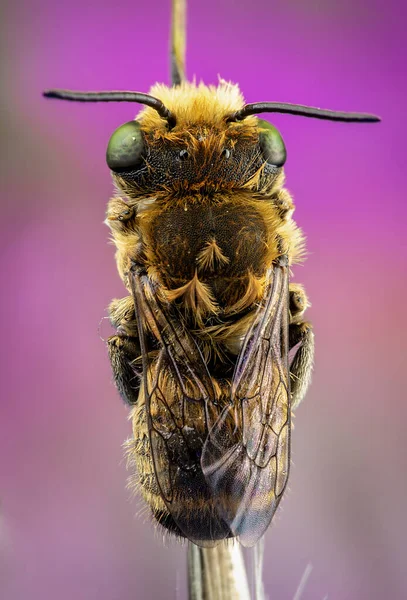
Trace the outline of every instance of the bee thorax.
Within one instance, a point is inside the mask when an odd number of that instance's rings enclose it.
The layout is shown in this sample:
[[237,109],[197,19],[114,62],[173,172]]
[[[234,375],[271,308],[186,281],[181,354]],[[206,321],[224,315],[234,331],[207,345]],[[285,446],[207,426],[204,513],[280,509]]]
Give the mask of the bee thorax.
[[196,295],[207,296],[207,301],[215,302],[224,307],[230,305],[241,292],[241,287],[247,287],[247,277],[251,276],[260,277],[264,275],[266,258],[268,250],[266,225],[261,214],[252,208],[226,202],[212,205],[194,204],[174,207],[162,212],[152,221],[149,234],[150,240],[150,256],[159,272],[163,283],[169,291],[169,299],[175,299],[192,292]]

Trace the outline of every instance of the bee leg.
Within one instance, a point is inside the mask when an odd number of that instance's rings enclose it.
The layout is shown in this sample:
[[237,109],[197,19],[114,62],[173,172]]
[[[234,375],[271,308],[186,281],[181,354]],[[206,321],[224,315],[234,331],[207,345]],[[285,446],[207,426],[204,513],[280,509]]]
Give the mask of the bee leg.
[[108,338],[107,343],[109,356],[113,373],[114,382],[119,393],[125,403],[131,405],[137,404],[140,385],[141,370],[141,366],[135,366],[136,359],[140,357],[140,348],[137,339],[126,337],[128,336],[116,335]]
[[290,319],[290,323],[300,322],[305,311],[310,305],[305,291],[302,285],[294,283],[289,283],[289,301]]
[[107,340],[108,351],[113,373],[114,382],[123,400],[127,404],[132,405],[137,402],[140,384],[141,370],[141,364],[140,357],[141,353],[139,341],[137,333],[137,326],[135,318],[133,297],[129,296],[119,300],[113,300],[109,307],[109,314],[112,326],[117,329],[117,334],[109,337]]
[[292,410],[296,409],[305,395],[310,382],[314,355],[314,337],[312,326],[309,322],[303,321],[303,316],[306,309],[310,304],[303,288],[300,284],[291,283],[289,286],[289,300],[290,314],[289,337],[289,348],[290,352],[298,346],[290,365],[291,392],[292,398]]
[[108,204],[106,219],[106,224],[114,231],[125,231],[131,224],[131,222],[135,214],[134,208],[119,197],[112,197]]
[[108,308],[109,317],[112,327],[120,331],[120,333],[132,337],[138,337],[138,332],[133,297],[129,295],[124,298],[112,300]]

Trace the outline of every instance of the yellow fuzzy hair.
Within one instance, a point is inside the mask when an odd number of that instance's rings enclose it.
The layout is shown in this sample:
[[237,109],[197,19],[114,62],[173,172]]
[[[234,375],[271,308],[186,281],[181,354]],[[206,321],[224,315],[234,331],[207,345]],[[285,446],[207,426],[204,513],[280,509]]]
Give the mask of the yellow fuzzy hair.
[[[237,84],[220,80],[219,86],[207,86],[202,83],[188,82],[184,81],[179,85],[171,88],[161,84],[157,84],[152,87],[149,93],[161,100],[174,116],[177,122],[174,131],[179,127],[183,128],[192,124],[207,124],[214,128],[226,128],[225,117],[244,107],[244,98]],[[156,110],[151,107],[147,107],[136,117],[146,129],[167,129],[167,122],[159,116]],[[248,117],[244,120],[246,125],[255,125],[257,117]]]

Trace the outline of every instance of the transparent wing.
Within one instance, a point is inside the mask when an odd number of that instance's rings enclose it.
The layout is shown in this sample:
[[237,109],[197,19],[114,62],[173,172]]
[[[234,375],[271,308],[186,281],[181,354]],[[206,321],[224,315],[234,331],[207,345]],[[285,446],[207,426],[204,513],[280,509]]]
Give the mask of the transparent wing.
[[289,271],[286,259],[271,268],[268,277],[268,291],[245,338],[236,366],[232,382],[230,404],[223,409],[217,421],[211,429],[204,446],[201,462],[203,472],[216,500],[218,512],[244,546],[253,546],[265,532],[281,499],[288,479],[290,460],[290,399],[288,357],[288,289]]
[[[143,385],[151,451],[155,474],[162,498],[176,524],[184,536],[200,546],[209,546],[230,535],[229,527],[214,509],[210,511],[202,509],[211,505],[211,491],[200,468],[200,458],[203,445],[209,430],[219,415],[213,383],[202,356],[192,337],[177,318],[169,312],[169,308],[158,303],[151,281],[144,275],[133,272],[130,277],[137,315],[143,362]],[[158,354],[153,360],[148,356],[146,345],[146,333],[147,327],[159,342]]]

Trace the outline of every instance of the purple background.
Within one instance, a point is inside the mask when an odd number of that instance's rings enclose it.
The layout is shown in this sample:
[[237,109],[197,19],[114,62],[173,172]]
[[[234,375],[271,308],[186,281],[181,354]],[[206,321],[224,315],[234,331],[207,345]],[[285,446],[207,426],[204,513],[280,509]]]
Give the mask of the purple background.
[[[119,2],[12,0],[3,3],[0,62],[3,74],[1,167],[5,184],[2,196],[2,394],[0,422],[0,597],[6,599],[108,600],[185,597],[184,549],[173,543],[166,547],[127,490],[121,444],[130,432],[125,410],[113,387],[105,348],[98,334],[98,324],[110,299],[124,295],[102,219],[112,187],[104,156],[107,140],[117,126],[133,117],[135,105],[76,105],[41,99],[42,88],[147,90],[156,81],[167,82],[169,1]],[[317,338],[316,366],[312,387],[296,416],[290,489],[267,537],[265,579],[269,598],[291,600],[307,563],[314,565],[303,599],[402,599],[407,593],[405,508],[406,504],[405,304],[407,295],[405,226],[406,150],[405,3],[401,0],[252,0],[190,2],[188,36],[188,74],[213,84],[218,76],[239,82],[248,102],[277,99],[345,110],[373,111],[383,116],[381,125],[346,125],[282,116],[273,117],[288,147],[287,184],[297,202],[296,219],[307,234],[309,257],[304,266],[295,268],[295,279],[304,283],[314,306],[309,312]]]

